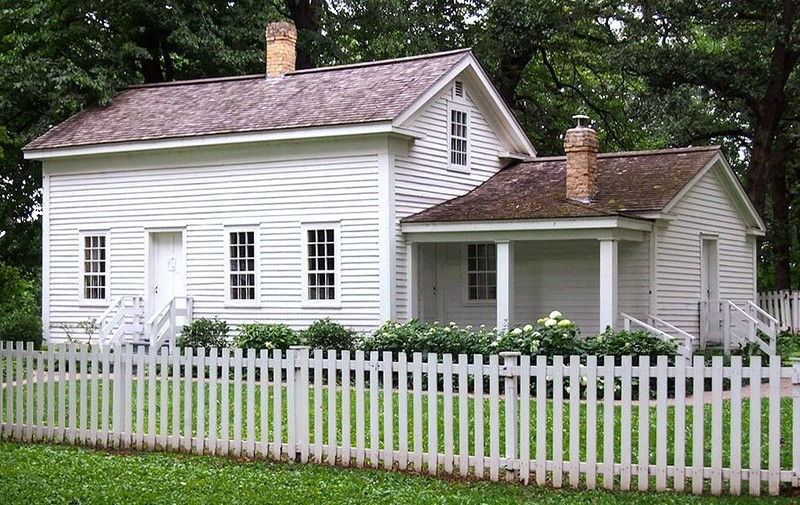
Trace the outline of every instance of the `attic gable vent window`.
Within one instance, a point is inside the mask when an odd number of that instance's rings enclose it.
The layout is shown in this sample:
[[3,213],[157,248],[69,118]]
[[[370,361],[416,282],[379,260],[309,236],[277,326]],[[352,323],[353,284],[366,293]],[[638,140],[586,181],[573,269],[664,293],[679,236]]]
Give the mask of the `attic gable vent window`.
[[456,81],[454,87],[454,96],[457,98],[463,98],[464,96],[464,89],[463,82],[461,81]]

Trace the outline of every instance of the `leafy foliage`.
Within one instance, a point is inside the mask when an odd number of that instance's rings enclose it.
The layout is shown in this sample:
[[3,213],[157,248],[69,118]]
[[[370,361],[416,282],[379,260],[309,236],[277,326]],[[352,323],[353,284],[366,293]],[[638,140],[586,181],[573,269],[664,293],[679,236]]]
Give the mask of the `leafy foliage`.
[[200,318],[185,326],[177,340],[176,345],[181,348],[223,348],[228,347],[228,336],[230,329],[228,323],[215,317],[214,319]]
[[252,323],[243,325],[239,328],[239,332],[235,339],[235,343],[237,347],[248,349],[280,349],[284,350],[293,345],[298,345],[300,342],[299,336],[295,331],[284,324],[273,324]]
[[326,318],[315,321],[301,334],[301,338],[304,344],[309,346],[314,349],[337,350],[354,350],[356,342],[356,332],[336,322],[330,320],[330,318]]
[[675,344],[661,339],[645,331],[607,331],[599,335],[590,337],[585,342],[586,353],[595,355],[622,356],[631,355],[656,357],[661,356],[677,356],[677,349]]
[[475,331],[470,325],[462,328],[452,322],[446,326],[442,326],[438,322],[428,323],[413,320],[406,323],[389,321],[361,342],[361,349],[365,351],[388,351],[395,353],[404,352],[409,355],[415,352],[446,354],[486,354],[489,348],[489,343],[494,339],[497,329],[487,330],[484,326]]
[[40,348],[42,341],[42,327],[39,304],[40,283],[38,279],[27,279],[18,268],[0,262],[0,341],[14,341],[33,342],[36,349]]

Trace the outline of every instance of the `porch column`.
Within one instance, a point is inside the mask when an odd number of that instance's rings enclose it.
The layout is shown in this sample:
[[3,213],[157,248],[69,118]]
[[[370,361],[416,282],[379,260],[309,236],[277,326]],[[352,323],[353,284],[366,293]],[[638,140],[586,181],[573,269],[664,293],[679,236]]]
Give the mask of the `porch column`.
[[600,305],[599,309],[600,321],[600,332],[604,331],[609,326],[613,328],[616,326],[618,309],[617,304],[618,262],[618,245],[616,240],[600,240],[600,284],[599,288]]
[[419,258],[419,246],[415,243],[410,242],[406,244],[407,295],[407,320],[411,320],[418,317],[418,280]]
[[497,292],[496,294],[497,328],[510,328],[513,323],[513,282],[514,272],[513,243],[507,240],[499,240],[495,242],[496,244],[496,273],[497,277],[496,282]]

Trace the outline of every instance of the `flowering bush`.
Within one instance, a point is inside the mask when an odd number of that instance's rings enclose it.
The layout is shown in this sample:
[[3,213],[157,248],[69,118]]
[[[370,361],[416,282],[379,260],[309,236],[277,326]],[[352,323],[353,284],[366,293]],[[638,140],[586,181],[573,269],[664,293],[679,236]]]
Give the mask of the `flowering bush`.
[[557,355],[578,355],[586,353],[583,342],[579,337],[579,329],[575,323],[563,317],[562,313],[558,311],[552,311],[549,315],[538,319],[535,325],[527,324],[523,326],[517,326],[505,333],[499,334],[490,344],[490,352],[516,351],[523,354],[552,356]]
[[245,349],[280,349],[284,350],[289,348],[290,346],[299,344],[300,340],[296,332],[284,324],[276,324],[250,323],[239,326],[239,333],[235,339],[236,346]]
[[446,325],[442,325],[437,321],[433,323],[427,323],[414,320],[406,323],[389,321],[361,342],[361,349],[365,351],[390,351],[394,353],[403,352],[410,354],[414,352],[449,354],[485,354],[491,352],[488,346],[496,337],[497,329],[489,329],[482,325],[478,329],[468,325],[460,328],[454,321]]

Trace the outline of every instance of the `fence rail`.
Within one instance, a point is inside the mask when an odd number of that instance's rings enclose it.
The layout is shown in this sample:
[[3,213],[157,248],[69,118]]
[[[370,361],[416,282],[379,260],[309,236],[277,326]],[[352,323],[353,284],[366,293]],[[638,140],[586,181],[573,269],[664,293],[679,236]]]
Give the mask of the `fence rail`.
[[[43,441],[140,450],[174,450],[194,453],[243,455],[278,460],[375,467],[574,487],[727,493],[778,494],[783,486],[798,486],[800,455],[800,366],[783,368],[776,358],[766,364],[755,356],[746,367],[736,355],[726,367],[719,356],[707,367],[700,357],[668,363],[667,358],[598,357],[537,358],[510,353],[499,356],[404,355],[324,352],[297,348],[287,351],[197,351],[171,355],[124,347],[91,350],[71,346],[40,352],[7,343],[0,345],[0,437],[31,442]],[[791,381],[793,397],[781,397],[781,382]]]
[[800,291],[781,290],[779,291],[759,292],[758,297],[759,307],[779,320],[781,329],[796,332],[800,331]]

